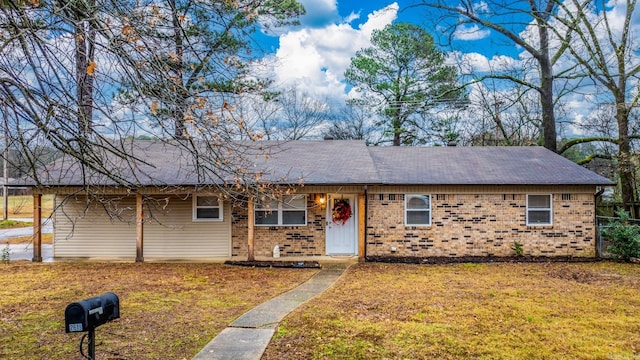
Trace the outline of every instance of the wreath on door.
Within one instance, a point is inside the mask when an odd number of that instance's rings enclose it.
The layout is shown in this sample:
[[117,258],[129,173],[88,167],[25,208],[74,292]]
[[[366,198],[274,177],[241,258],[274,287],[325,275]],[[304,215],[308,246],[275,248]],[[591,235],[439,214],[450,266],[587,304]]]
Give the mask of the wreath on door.
[[351,207],[347,199],[341,199],[335,201],[334,206],[332,210],[332,222],[344,225],[351,217],[352,215]]

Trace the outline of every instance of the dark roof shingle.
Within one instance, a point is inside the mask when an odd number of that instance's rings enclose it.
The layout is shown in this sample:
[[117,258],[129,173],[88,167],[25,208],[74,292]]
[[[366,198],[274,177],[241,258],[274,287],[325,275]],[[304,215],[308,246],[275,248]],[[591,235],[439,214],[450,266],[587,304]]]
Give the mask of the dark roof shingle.
[[376,165],[381,182],[385,184],[393,184],[470,185],[611,185],[611,181],[580,166],[542,147],[532,146],[528,147],[369,147],[373,161]]
[[[269,153],[268,157],[256,151],[244,158],[245,164],[254,171],[265,171],[261,181],[285,184],[345,185],[349,184],[432,185],[612,185],[612,182],[542,147],[368,147],[361,141],[301,141],[283,142],[261,142],[259,146],[266,148]],[[113,159],[109,164],[118,176],[130,183],[144,186],[159,185],[197,185],[230,182],[233,176],[230,172],[204,176],[196,168],[196,163],[189,152],[174,143],[136,140],[132,143],[130,150],[139,159],[134,166],[121,159]],[[94,185],[115,185],[115,181],[104,175],[84,172],[88,178],[84,179],[78,162],[61,159],[47,166],[40,183],[52,186],[80,186],[86,183]]]

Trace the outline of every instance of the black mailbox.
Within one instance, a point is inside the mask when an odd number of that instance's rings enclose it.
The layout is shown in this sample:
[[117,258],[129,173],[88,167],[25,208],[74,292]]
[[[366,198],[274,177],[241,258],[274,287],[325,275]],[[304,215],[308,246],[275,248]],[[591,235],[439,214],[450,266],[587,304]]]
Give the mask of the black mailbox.
[[120,317],[119,310],[119,299],[117,295],[111,292],[108,292],[101,295],[76,302],[68,305],[65,310],[65,329],[66,333],[77,332],[86,332],[107,322],[111,321]]

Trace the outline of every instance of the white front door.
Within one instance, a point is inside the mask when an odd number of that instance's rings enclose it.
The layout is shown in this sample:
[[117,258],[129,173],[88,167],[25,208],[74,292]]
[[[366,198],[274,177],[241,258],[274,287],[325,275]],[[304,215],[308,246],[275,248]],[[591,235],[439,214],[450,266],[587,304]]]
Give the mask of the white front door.
[[[357,241],[358,237],[357,226],[357,220],[358,216],[357,211],[357,195],[353,194],[346,195],[336,194],[329,194],[327,200],[326,255],[357,255]],[[348,219],[340,219],[334,220],[333,213],[337,206],[343,208],[347,204],[350,209],[351,215]]]

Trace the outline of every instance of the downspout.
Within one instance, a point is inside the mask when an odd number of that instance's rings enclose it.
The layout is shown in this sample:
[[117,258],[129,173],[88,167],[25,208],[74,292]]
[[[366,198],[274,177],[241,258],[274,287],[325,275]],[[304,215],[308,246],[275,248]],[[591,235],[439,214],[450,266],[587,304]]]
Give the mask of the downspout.
[[602,237],[600,232],[599,225],[597,219],[597,205],[598,199],[604,192],[605,190],[602,186],[594,195],[594,219],[596,235],[597,236],[596,241],[597,242],[596,247],[597,254],[598,258],[602,258],[603,253],[602,244]]

